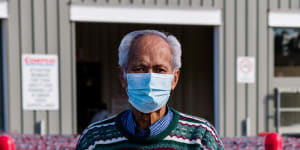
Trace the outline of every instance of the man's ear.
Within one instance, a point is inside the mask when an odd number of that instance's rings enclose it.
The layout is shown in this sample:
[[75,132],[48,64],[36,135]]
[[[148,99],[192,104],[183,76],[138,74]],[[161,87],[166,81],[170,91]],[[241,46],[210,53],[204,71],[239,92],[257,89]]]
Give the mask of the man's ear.
[[118,68],[120,83],[121,81],[121,85],[123,88],[127,88],[127,81],[125,77],[124,76],[124,69],[120,67]]
[[174,73],[174,79],[173,77],[172,83],[171,90],[174,90],[179,80],[180,72],[179,68],[178,70],[177,68]]

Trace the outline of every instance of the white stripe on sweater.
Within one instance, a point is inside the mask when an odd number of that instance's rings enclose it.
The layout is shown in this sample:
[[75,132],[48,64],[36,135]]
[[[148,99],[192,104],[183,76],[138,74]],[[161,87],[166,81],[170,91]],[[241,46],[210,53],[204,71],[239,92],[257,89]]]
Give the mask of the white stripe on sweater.
[[95,128],[105,127],[108,126],[113,125],[116,123],[114,122],[110,122],[112,123],[103,124],[95,126],[90,126],[86,129],[84,130],[79,140],[80,142],[81,140],[85,135],[87,132]]
[[169,136],[169,135],[163,139],[165,140],[174,141],[187,144],[199,144],[202,149],[206,150],[207,148],[202,144],[201,139],[194,139],[192,140],[188,139],[184,139],[181,137],[173,136]]
[[204,124],[199,123],[195,123],[181,120],[179,120],[180,123],[194,126],[200,126],[204,128],[206,128],[206,130],[207,130],[214,136],[216,136],[215,132],[208,126]]
[[92,150],[97,146],[95,145],[102,144],[108,144],[124,141],[128,139],[124,137],[117,137],[119,138],[114,138],[107,140],[101,140],[95,141],[95,143],[94,144],[89,146],[88,149],[88,150]]

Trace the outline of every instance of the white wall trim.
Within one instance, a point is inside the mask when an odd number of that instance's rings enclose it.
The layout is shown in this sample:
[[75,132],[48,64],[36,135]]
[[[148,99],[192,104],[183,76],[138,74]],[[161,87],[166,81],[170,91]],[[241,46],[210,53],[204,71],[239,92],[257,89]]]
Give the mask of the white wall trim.
[[7,18],[8,16],[7,1],[0,1],[0,18]]
[[147,8],[127,7],[95,6],[89,5],[71,4],[70,11],[70,17],[71,21],[84,22],[105,22],[128,23],[134,23],[157,24],[170,24],[193,25],[205,25],[218,26],[222,24],[222,15],[220,9],[195,9],[191,8],[187,9],[182,9],[160,8]]
[[300,11],[288,12],[271,11],[270,13],[269,11],[269,16],[268,25],[271,27],[300,27]]

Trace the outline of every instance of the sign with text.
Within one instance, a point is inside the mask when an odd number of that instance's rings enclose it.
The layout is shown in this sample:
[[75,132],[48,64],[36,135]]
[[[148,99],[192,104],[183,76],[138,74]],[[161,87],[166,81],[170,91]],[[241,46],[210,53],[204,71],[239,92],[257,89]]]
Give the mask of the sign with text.
[[240,83],[255,83],[255,58],[253,57],[238,57],[237,60],[237,82]]
[[59,110],[58,89],[58,59],[56,55],[34,55],[24,54],[22,57],[22,90],[23,110]]

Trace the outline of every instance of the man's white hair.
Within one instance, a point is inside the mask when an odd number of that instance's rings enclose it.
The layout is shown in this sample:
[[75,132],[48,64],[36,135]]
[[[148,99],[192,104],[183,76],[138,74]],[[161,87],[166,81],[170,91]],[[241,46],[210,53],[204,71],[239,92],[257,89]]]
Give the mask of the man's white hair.
[[182,51],[181,49],[181,45],[175,36],[171,35],[155,30],[137,30],[139,31],[134,31],[129,33],[124,36],[121,42],[118,50],[119,52],[119,62],[120,68],[121,66],[125,73],[127,69],[128,60],[128,56],[131,46],[135,40],[139,37],[143,35],[150,35],[148,34],[156,35],[164,39],[169,45],[171,49],[172,55],[172,59],[171,57],[172,63],[173,70],[174,69],[180,69],[181,67],[181,55]]

